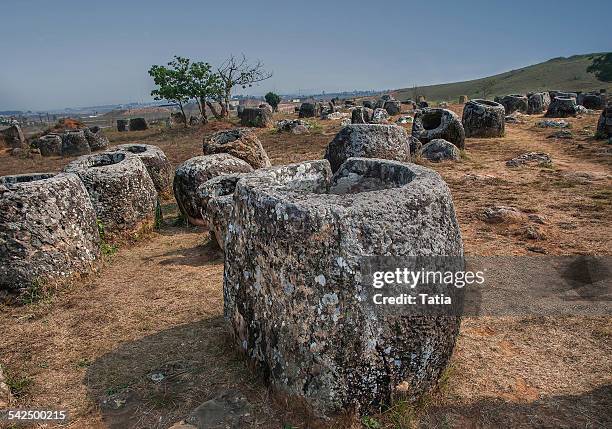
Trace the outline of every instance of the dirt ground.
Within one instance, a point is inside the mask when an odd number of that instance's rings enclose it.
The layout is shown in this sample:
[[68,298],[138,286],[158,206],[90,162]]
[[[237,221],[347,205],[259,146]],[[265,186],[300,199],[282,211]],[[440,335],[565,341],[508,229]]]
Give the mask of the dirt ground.
[[[179,224],[173,200],[164,203],[165,220],[161,229],[134,243],[121,245],[117,253],[107,257],[100,271],[33,304],[18,307],[0,306],[0,362],[5,368],[15,397],[13,406],[70,410],[70,428],[166,428],[184,417],[199,404],[228,388],[236,388],[245,394],[254,407],[255,428],[294,428],[327,427],[307,420],[299,410],[271,395],[232,347],[222,317],[222,256],[208,241],[207,232]],[[417,405],[400,402],[369,420],[366,427],[402,428],[421,427],[451,428],[544,427],[591,428],[612,426],[612,317],[520,317],[516,318],[465,317],[451,364],[438,388]],[[567,140],[546,137],[556,130],[534,127],[541,116],[522,116],[524,123],[508,124],[504,139],[468,139],[461,161],[433,164],[422,162],[438,171],[451,187],[467,255],[587,254],[611,255],[612,150],[604,141],[593,140],[597,115],[587,115],[570,120],[575,138]],[[316,121],[318,125],[310,135],[280,134],[271,129],[257,131],[274,165],[321,158],[325,147],[340,128],[338,121]],[[213,122],[201,128],[166,130],[156,129],[127,133],[107,132],[112,144],[143,142],[160,146],[175,165],[201,153],[202,139],[213,131],[233,126],[227,123]],[[0,175],[60,170],[70,158],[19,159],[0,152]],[[483,220],[483,209],[493,205],[513,206],[527,214],[538,215],[539,222],[489,224]],[[550,153],[553,165],[508,168],[505,161],[529,151]],[[451,107],[460,114],[461,105]]]

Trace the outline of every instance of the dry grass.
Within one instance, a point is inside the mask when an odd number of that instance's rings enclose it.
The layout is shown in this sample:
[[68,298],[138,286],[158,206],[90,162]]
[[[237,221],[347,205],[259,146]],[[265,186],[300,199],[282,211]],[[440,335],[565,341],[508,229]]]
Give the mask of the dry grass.
[[[117,253],[106,259],[101,271],[33,305],[0,308],[0,362],[18,380],[24,380],[13,405],[69,409],[73,428],[118,427],[164,428],[184,417],[188,412],[223,388],[239,387],[255,406],[256,427],[277,428],[287,424],[297,428],[330,426],[311,423],[294,403],[273,397],[234,351],[222,319],[222,258],[208,243],[204,230],[176,226],[176,209],[172,201],[166,201],[164,227],[137,242],[121,245]],[[611,318],[481,318],[465,318],[449,372],[441,387],[417,406],[398,402],[389,410],[366,421],[370,427],[400,428],[415,427],[531,427],[536,426],[597,427],[610,425],[612,326]],[[527,255],[534,246],[550,254],[610,254],[610,156],[602,155],[607,146],[579,132],[586,127],[591,131],[597,116],[571,119],[576,140],[564,141],[545,138],[553,131],[534,128],[536,118],[528,117],[524,124],[508,125],[507,136],[501,139],[468,139],[465,159],[457,163],[433,164],[451,187],[467,253],[482,255]],[[257,132],[274,165],[321,157],[326,145],[340,128],[337,121],[317,121],[316,133],[298,136],[262,129]],[[215,122],[200,128],[122,133],[108,132],[112,144],[139,142],[160,145],[174,164],[201,153],[202,138],[231,124]],[[481,221],[482,210],[489,205],[511,205],[545,219],[538,227],[546,238],[534,242],[521,234],[515,225],[491,225]],[[3,152],[0,156],[0,174],[59,170],[71,159],[51,158],[28,160],[14,158]],[[505,161],[526,151],[550,152],[553,166],[507,169]],[[155,372],[165,377],[159,384],[150,379]]]

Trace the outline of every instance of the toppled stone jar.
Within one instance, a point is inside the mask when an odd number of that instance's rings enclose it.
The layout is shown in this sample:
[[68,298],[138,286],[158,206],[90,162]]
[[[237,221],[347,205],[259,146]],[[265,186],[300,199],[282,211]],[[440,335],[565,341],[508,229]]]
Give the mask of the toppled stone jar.
[[128,153],[116,151],[84,156],[78,158],[67,165],[63,171],[76,173],[84,184],[89,194],[99,220],[103,225],[106,232],[112,233],[121,232],[132,232],[151,225],[154,221],[158,195],[152,180],[140,158]]
[[[238,180],[234,194],[234,206],[225,241],[224,314],[230,322],[238,346],[260,367],[274,389],[288,396],[303,399],[315,415],[331,417],[346,409],[362,414],[389,403],[392,393],[407,388],[411,399],[417,399],[436,382],[451,355],[459,326],[459,316],[391,315],[372,308],[364,298],[369,291],[362,283],[361,259],[368,256],[390,256],[463,255],[462,241],[449,189],[437,173],[421,166],[379,159],[349,158],[333,177],[326,160],[268,169],[273,174],[249,176]],[[294,180],[292,176],[303,176],[309,172],[310,180]]]
[[88,271],[99,255],[100,238],[96,222],[96,215],[86,189],[75,174],[25,174],[0,177],[0,288],[16,292],[31,286],[41,286],[48,282],[55,282],[72,275]]

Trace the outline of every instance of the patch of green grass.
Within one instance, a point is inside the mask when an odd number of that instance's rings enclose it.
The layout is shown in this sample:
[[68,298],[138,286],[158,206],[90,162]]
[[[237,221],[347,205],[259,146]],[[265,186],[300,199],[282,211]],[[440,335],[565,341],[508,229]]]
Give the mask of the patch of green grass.
[[364,416],[363,418],[362,416],[361,422],[364,427],[368,429],[378,429],[382,428],[382,425],[376,418],[368,416]]
[[5,374],[5,381],[10,390],[11,394],[16,398],[20,398],[27,395],[33,383],[33,379],[26,375],[19,375],[6,371]]
[[159,230],[162,228],[163,224],[163,214],[161,205],[159,201],[158,201],[156,206],[155,215],[154,228],[155,230]]
[[105,233],[105,228],[103,222],[99,219],[97,219],[97,223],[99,235],[101,240],[100,245],[100,250],[102,254],[107,257],[113,256],[118,250],[118,248],[116,245],[108,243],[105,238],[106,238]]
[[82,358],[77,362],[76,366],[80,368],[85,368],[90,366],[91,365],[91,361],[87,358]]
[[106,389],[106,394],[109,396],[116,394],[121,392],[129,387],[129,383],[121,383],[110,387]]
[[19,299],[24,304],[28,305],[37,303],[46,299],[51,295],[44,281],[40,279],[33,279],[29,286],[22,292]]

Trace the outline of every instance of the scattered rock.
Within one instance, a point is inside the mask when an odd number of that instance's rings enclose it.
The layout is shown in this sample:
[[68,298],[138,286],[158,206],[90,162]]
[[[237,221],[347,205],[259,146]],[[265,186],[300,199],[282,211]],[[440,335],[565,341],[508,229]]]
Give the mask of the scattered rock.
[[513,113],[515,114],[505,116],[504,120],[505,120],[506,123],[514,123],[512,124],[524,123],[524,121],[516,114],[518,113]]
[[127,152],[136,156],[143,162],[154,184],[156,189],[159,194],[166,194],[170,192],[172,177],[174,172],[171,164],[168,160],[164,152],[157,146],[144,144],[126,144],[116,146],[113,150],[118,151]]
[[462,119],[462,124],[464,128],[466,137],[502,137],[505,133],[505,113],[504,106],[498,103],[492,101],[479,99],[475,99],[467,102],[464,107]]
[[327,146],[324,158],[330,162],[332,171],[336,171],[349,157],[357,157],[389,159],[406,162],[410,160],[410,137],[404,128],[394,125],[370,124],[351,124],[343,128]]
[[453,112],[447,109],[436,108],[417,110],[412,128],[412,135],[424,144],[434,139],[443,139],[448,141],[461,149],[464,149],[465,132],[462,124],[457,115]]
[[329,120],[339,120],[345,118],[346,118],[350,115],[348,113],[336,112],[330,112],[332,113],[327,113],[322,115],[322,119]]
[[[459,327],[460,317],[389,313],[382,308],[372,308],[363,297],[361,260],[363,256],[442,255],[463,256],[463,246],[449,189],[437,173],[421,166],[385,160],[354,158],[347,160],[332,179],[326,160],[272,168],[273,175],[238,180],[234,196],[234,212],[227,232],[224,279],[224,313],[232,328],[236,343],[251,361],[265,373],[274,390],[290,398],[303,399],[315,415],[328,416],[349,408],[363,415],[389,403],[397,385],[404,382],[410,393],[410,400],[416,400],[437,382],[451,355]],[[311,173],[311,182],[293,181],[291,175]],[[442,271],[458,267],[443,266]]]
[[530,152],[522,154],[506,162],[507,167],[518,167],[530,164],[536,164],[542,166],[550,165],[552,163],[552,159],[549,154],[545,153],[535,152]]
[[201,202],[198,196],[198,188],[207,181],[215,177],[222,175],[236,173],[243,173],[253,171],[253,167],[243,160],[235,157],[227,153],[220,153],[216,154],[200,156],[189,159],[177,167],[174,178],[173,186],[175,198],[180,209],[183,214],[192,225],[196,225],[207,226],[201,215]]
[[454,145],[443,139],[433,139],[422,147],[421,156],[431,161],[437,162],[447,160],[460,160],[460,153],[458,148]]
[[245,128],[235,128],[235,129],[219,131],[212,135],[209,139],[205,139],[203,145],[203,151],[204,155],[209,155],[221,153],[227,153],[248,163],[255,169],[271,166],[270,160],[261,143],[254,132]]
[[303,134],[308,133],[311,126],[308,122],[298,119],[292,120],[281,120],[277,122],[277,128],[278,132],[289,132],[293,134]]
[[106,233],[127,232],[132,232],[153,223],[157,206],[158,195],[153,182],[145,166],[139,157],[125,152],[116,151],[82,156],[71,162],[64,168],[65,172],[75,173],[80,177],[88,192],[99,220],[103,225]]
[[567,130],[558,130],[546,137],[549,138],[568,139],[573,139],[574,137],[571,131]]
[[529,218],[526,214],[517,209],[513,207],[503,206],[492,206],[484,209],[484,218],[485,222],[498,224],[499,223],[520,223],[524,222]]
[[0,249],[0,288],[15,291],[33,286],[42,287],[45,283],[58,281],[72,274],[85,272],[91,269],[94,261],[99,255],[100,238],[96,221],[96,214],[84,185],[75,174],[49,174],[28,174],[0,177]]
[[536,226],[532,225],[528,225],[519,229],[518,233],[525,238],[531,240],[546,240],[546,235],[541,229]]
[[567,128],[571,127],[571,124],[564,120],[543,120],[536,123],[536,126],[542,128]]

